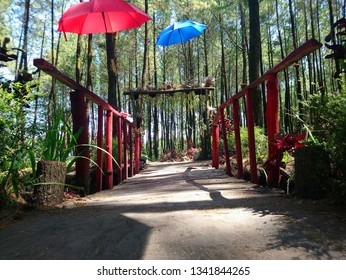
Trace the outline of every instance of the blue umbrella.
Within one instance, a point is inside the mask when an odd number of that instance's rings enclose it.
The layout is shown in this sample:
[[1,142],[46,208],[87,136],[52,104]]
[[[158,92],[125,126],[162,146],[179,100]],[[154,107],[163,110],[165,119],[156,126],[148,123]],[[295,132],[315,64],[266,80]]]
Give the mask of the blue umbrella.
[[171,45],[185,42],[200,35],[207,27],[206,25],[196,22],[189,20],[183,20],[183,21],[175,23],[164,29],[159,35],[156,42],[156,45],[167,46]]

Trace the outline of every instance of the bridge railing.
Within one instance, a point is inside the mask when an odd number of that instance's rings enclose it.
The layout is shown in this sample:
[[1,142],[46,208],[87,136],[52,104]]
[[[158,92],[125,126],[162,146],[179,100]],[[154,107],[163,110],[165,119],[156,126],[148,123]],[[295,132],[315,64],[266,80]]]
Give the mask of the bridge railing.
[[[279,132],[278,109],[279,83],[278,85],[278,73],[284,70],[305,56],[319,49],[323,45],[314,39],[311,39],[293,51],[279,63],[265,73],[259,78],[244,88],[219,106],[212,122],[212,166],[219,169],[219,156],[220,124],[222,128],[222,136],[224,144],[224,151],[226,168],[226,172],[229,176],[233,175],[231,169],[224,110],[229,106],[232,106],[232,110],[234,126],[235,144],[237,167],[237,177],[242,179],[244,175],[240,131],[239,104],[239,99],[245,97],[246,111],[246,116],[248,135],[248,143],[250,166],[251,182],[258,184],[255,140],[254,129],[253,89],[258,87],[261,83],[266,82],[267,93],[266,108],[267,135],[268,141],[268,155],[272,153],[272,145],[269,144]],[[273,185],[277,184],[279,173],[279,168],[274,168],[269,171],[268,178],[268,184]]]
[[96,168],[96,191],[101,191],[104,184],[106,189],[111,189],[114,185],[113,179],[114,173],[113,162],[113,127],[116,127],[117,149],[118,155],[116,160],[116,184],[140,172],[140,161],[141,145],[140,134],[136,127],[133,123],[126,119],[127,114],[121,113],[114,109],[112,106],[97,95],[70,78],[44,59],[34,59],[34,65],[39,69],[58,80],[73,90],[70,92],[71,110],[73,122],[73,130],[75,132],[82,128],[81,134],[77,140],[77,150],[76,152],[79,156],[76,161],[76,185],[84,187],[86,193],[90,193],[90,160],[89,137],[89,123],[87,115],[87,105],[84,99],[87,99],[98,106],[97,145],[96,164],[101,168]]

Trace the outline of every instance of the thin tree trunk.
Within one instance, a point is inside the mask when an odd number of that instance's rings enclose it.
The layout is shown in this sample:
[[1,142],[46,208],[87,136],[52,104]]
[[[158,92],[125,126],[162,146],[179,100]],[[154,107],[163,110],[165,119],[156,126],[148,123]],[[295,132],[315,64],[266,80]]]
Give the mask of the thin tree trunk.
[[[298,111],[299,117],[300,119],[304,119],[303,107],[302,100],[303,102],[302,92],[302,88],[301,84],[300,75],[299,65],[297,63],[295,68],[296,82],[296,90],[298,105]],[[290,15],[291,31],[292,41],[294,49],[296,49],[298,45],[297,32],[294,15],[293,6],[292,0],[289,0],[289,11]],[[299,130],[301,125],[301,124],[299,122],[298,127]]]
[[[260,75],[261,48],[260,22],[259,15],[259,0],[248,0],[249,10],[250,33],[249,56],[249,81],[250,83],[256,80]],[[263,127],[263,118],[262,97],[260,93],[260,89],[253,89],[253,95],[254,117],[254,121],[257,126]]]
[[[284,105],[280,94],[279,98],[280,96],[280,112],[281,114],[280,119],[283,121],[282,128],[283,126],[286,133],[292,131],[291,126],[290,97],[290,88],[287,70],[285,68],[284,72],[284,76],[285,92],[284,97],[285,95]],[[284,44],[282,39],[282,35],[280,25],[280,20],[279,11],[278,0],[276,0],[275,6],[276,14],[276,23],[280,47],[281,59],[285,58]]]
[[228,99],[227,92],[227,88],[226,71],[225,60],[226,60],[225,56],[225,52],[224,45],[225,47],[223,32],[223,20],[220,12],[219,17],[220,33],[221,53],[221,95],[222,97],[221,102],[223,102]]
[[[37,125],[38,107],[38,96],[35,96],[35,100],[34,115],[33,125],[32,140],[31,146],[34,151],[35,143],[35,138],[37,129]],[[42,35],[41,47],[40,48],[40,57],[44,56],[43,55],[43,52],[45,40],[46,24],[46,19],[45,17],[44,23]],[[38,75],[38,79],[39,81],[41,76],[41,72],[39,69]],[[37,92],[39,92],[39,84],[37,87]]]
[[[108,83],[108,103],[109,103],[115,108],[117,108],[116,92],[117,88],[116,85],[117,81],[116,64],[116,58],[115,49],[117,37],[116,34],[106,33],[106,41],[107,61]],[[114,124],[115,126],[115,121]]]
[[154,136],[153,134],[154,140],[154,152],[155,160],[158,160],[159,154],[159,123],[158,108],[156,102],[154,102],[154,114],[153,118],[154,126]]
[[[244,7],[243,7],[242,3],[239,3],[239,7],[241,24],[241,31],[242,29],[241,35],[242,55],[242,62],[243,66],[242,71],[242,79],[241,88],[244,88],[247,84],[247,73],[248,67],[247,60],[248,54],[249,56],[248,49],[247,30],[246,23]],[[242,107],[243,105],[244,111],[244,116],[246,116],[246,111],[245,98],[242,98],[243,102]],[[241,118],[242,126],[245,126],[246,122],[243,118]]]
[[147,122],[148,139],[148,143],[149,157],[152,161],[153,154],[152,143],[152,109],[152,100],[149,101],[147,105],[147,112],[148,118]]
[[205,32],[203,34],[203,38],[204,54],[204,58],[205,62],[204,67],[204,73],[205,77],[209,76],[209,68],[208,59],[207,44],[207,40],[206,36],[207,36]]
[[[48,126],[49,128],[52,122],[52,115],[55,115],[56,107],[56,94],[55,89],[56,79],[52,77],[51,87],[49,96],[48,107]],[[55,25],[54,18],[54,0],[51,0],[51,60],[54,65],[55,60],[54,57],[54,23]]]
[[[143,58],[143,64],[142,75],[141,88],[144,89],[146,85],[147,81],[147,70],[148,64],[147,66],[148,56],[148,48],[149,44],[148,33],[148,25],[149,24],[145,23],[144,32],[144,48],[143,53],[144,51]],[[145,13],[148,13],[148,0],[145,0]]]
[[81,35],[78,35],[77,38],[76,56],[75,74],[75,79],[77,83],[80,83],[80,73],[81,55]]

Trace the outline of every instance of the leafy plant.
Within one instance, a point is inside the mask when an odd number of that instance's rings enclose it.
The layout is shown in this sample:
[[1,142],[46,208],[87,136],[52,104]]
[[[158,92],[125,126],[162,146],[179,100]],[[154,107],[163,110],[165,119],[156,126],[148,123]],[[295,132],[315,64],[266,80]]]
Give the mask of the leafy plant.
[[[265,134],[264,133],[262,128],[256,127],[255,128],[254,132],[255,136],[256,156],[256,158],[259,163],[263,163],[264,161],[267,157],[267,139]],[[243,157],[245,158],[249,156],[248,145],[248,132],[246,127],[241,127],[240,130],[241,146]],[[231,152],[231,156],[235,154],[235,140],[234,133],[230,133],[228,136],[228,145]],[[219,146],[222,150],[223,153],[223,144]]]
[[62,110],[60,110],[56,117],[50,130],[47,131],[46,136],[43,143],[43,147],[42,158],[48,160],[66,162],[75,148],[77,144],[77,140],[82,132],[82,128],[78,130],[74,135],[72,130],[64,119],[64,115]]
[[[28,103],[38,95],[31,92],[31,85],[30,83],[23,85],[19,83],[13,83],[10,85],[5,83],[1,83],[0,90],[0,141],[2,146],[0,150],[0,205],[2,204],[7,205],[10,201],[12,196],[18,197],[20,184],[20,170],[25,167],[26,161],[25,152],[29,142],[26,139],[26,132],[30,123],[27,121],[26,112]],[[21,95],[17,93],[25,93]]]
[[324,150],[328,154],[331,161],[332,173],[329,179],[329,185],[326,191],[330,198],[335,202],[346,205],[346,186],[344,182],[346,181],[346,140],[346,86],[345,82],[340,80],[341,88],[337,93],[328,96],[328,98],[322,98],[318,95],[310,95],[304,105],[310,110],[310,118],[302,124],[309,129],[309,136],[314,136],[309,138],[314,140],[308,144],[312,146],[317,146]]
[[284,156],[287,152],[291,151],[297,148],[305,146],[305,144],[301,142],[306,138],[306,134],[305,133],[298,135],[294,133],[290,133],[282,136],[278,135],[276,135],[273,141],[269,144],[271,148],[272,151],[267,161],[263,165],[265,169],[272,169],[270,168],[281,166]]

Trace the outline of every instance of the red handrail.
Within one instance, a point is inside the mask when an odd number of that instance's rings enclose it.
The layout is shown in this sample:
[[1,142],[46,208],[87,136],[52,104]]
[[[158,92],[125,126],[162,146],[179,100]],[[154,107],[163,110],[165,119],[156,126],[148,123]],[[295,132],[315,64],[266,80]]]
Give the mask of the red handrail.
[[[278,73],[284,70],[305,56],[321,48],[322,44],[315,39],[311,39],[298,48],[293,51],[284,59],[265,73],[259,78],[220,105],[217,110],[212,123],[212,166],[219,169],[219,122],[224,123],[224,109],[231,105],[233,106],[233,115],[236,150],[236,156],[238,168],[238,178],[243,178],[243,166],[239,127],[239,99],[245,96],[246,100],[247,123],[248,133],[248,142],[250,162],[251,181],[257,184],[258,182],[254,128],[253,103],[252,99],[253,89],[258,87],[263,82],[267,81],[267,124],[268,144],[279,131],[278,114],[278,96],[279,92],[278,83]],[[269,176],[270,184],[277,184],[278,170],[271,170]],[[227,156],[229,150],[225,151],[226,171],[227,174],[232,174],[229,156]],[[225,149],[228,147],[227,138],[224,134],[223,138]]]
[[[88,194],[90,189],[90,153],[85,147],[88,143],[88,121],[86,117],[87,113],[84,99],[86,98],[98,106],[98,120],[97,143],[98,147],[104,149],[103,144],[104,130],[103,132],[104,120],[104,112],[106,112],[106,142],[105,149],[108,153],[106,155],[105,166],[103,169],[103,153],[101,149],[97,149],[97,165],[102,167],[102,171],[97,167],[96,174],[96,191],[101,191],[103,178],[102,172],[105,174],[105,182],[106,188],[113,188],[113,161],[112,156],[113,122],[113,118],[116,117],[118,146],[117,173],[118,183],[132,175],[139,173],[140,167],[140,134],[135,125],[126,118],[125,114],[118,112],[112,106],[97,95],[70,78],[44,59],[34,59],[34,65],[38,68],[53,77],[73,90],[70,94],[74,131],[78,131],[82,127],[82,133],[78,140],[79,150],[83,157],[77,159],[76,164],[76,176],[77,184],[83,186]],[[124,169],[122,154],[124,149]],[[128,159],[128,149],[131,154]],[[131,135],[127,141],[127,134]],[[135,138],[133,142],[132,134],[134,134]],[[128,161],[130,161],[130,167],[128,167]],[[131,168],[129,174],[127,168]],[[133,157],[133,151],[136,155]],[[127,144],[130,140],[130,145]]]

